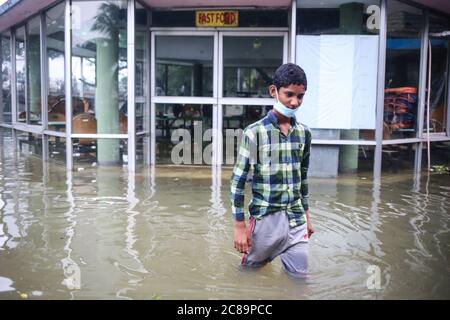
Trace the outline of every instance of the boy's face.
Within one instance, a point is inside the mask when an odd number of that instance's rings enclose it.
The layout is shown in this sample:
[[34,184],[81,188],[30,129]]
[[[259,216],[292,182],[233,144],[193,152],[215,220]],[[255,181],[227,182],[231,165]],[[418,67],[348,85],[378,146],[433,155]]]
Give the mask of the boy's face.
[[[304,85],[292,84],[286,87],[281,87],[278,91],[278,99],[282,104],[288,108],[292,109],[296,109],[301,105],[306,91]],[[269,88],[270,95],[276,99],[276,93],[277,89],[275,85],[271,85]]]

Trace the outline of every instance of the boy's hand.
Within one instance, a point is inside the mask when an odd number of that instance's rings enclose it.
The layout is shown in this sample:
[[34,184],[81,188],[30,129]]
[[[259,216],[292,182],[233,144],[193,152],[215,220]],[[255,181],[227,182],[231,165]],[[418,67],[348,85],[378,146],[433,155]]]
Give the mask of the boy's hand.
[[315,232],[311,223],[308,220],[307,225],[308,237],[309,239],[314,232]]
[[305,213],[306,213],[307,230],[308,234],[308,238],[310,238],[313,233],[315,232],[312,225],[310,221],[309,213],[309,209],[307,209]]
[[251,246],[251,241],[250,236],[247,229],[245,221],[235,221],[234,234],[234,246],[236,250],[242,253],[248,253]]

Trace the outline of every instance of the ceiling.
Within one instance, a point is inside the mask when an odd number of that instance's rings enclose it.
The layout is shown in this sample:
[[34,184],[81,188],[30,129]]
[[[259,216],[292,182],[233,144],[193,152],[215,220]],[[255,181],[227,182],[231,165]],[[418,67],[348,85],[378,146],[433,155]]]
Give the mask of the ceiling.
[[9,0],[3,4],[0,8],[1,13],[5,7],[10,7],[5,11],[7,12],[0,15],[0,32],[20,22],[33,15],[37,12],[47,7],[53,3],[57,3],[57,0],[38,0],[40,1],[32,0]]

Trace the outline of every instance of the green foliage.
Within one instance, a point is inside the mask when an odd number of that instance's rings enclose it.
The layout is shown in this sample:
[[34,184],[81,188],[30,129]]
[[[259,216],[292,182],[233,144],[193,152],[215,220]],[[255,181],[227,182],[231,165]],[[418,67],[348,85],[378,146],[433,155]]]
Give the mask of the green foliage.
[[96,16],[95,17],[95,21],[91,28],[91,30],[95,31],[99,31],[105,36],[111,39],[117,37],[119,33],[119,25],[120,17],[119,15],[120,9],[117,5],[113,3],[109,3],[105,2],[100,7]]

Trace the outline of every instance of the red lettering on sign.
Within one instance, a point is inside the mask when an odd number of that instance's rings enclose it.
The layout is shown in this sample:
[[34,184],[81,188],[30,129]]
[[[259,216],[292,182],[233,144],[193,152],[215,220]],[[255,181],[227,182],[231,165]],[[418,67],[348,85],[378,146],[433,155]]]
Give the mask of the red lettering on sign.
[[238,16],[238,12],[228,11],[212,11],[210,12],[207,11],[203,12],[197,12],[197,22],[199,26],[205,26],[209,25],[214,26],[230,26],[237,25]]
[[229,24],[229,12],[225,12],[224,15],[224,22],[225,24]]
[[236,20],[236,16],[234,12],[230,12],[229,15],[229,24],[234,24]]

